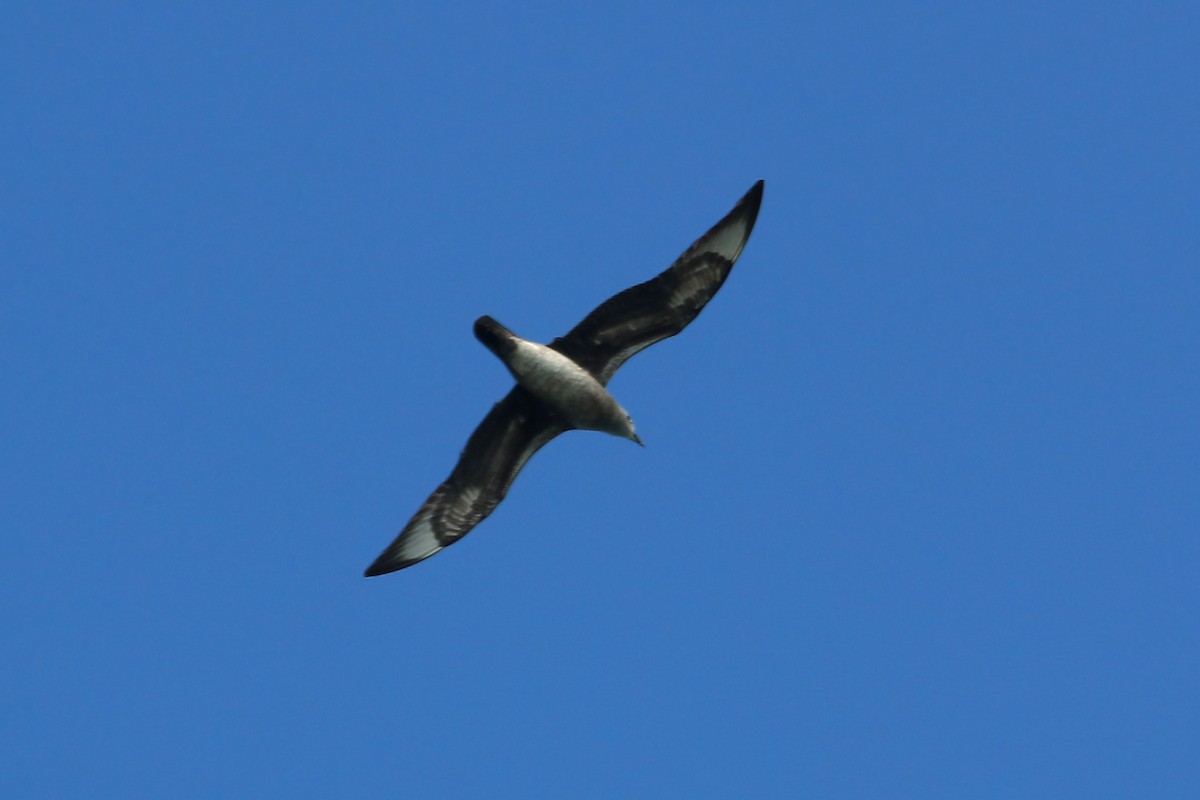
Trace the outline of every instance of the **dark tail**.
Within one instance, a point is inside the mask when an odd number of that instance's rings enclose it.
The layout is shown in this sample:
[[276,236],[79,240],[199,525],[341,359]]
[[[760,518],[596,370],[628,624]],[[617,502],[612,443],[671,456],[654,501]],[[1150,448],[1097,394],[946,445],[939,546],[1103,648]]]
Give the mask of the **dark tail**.
[[508,329],[489,316],[482,316],[474,322],[474,334],[483,344],[502,360],[507,362],[507,358],[515,348],[515,335]]

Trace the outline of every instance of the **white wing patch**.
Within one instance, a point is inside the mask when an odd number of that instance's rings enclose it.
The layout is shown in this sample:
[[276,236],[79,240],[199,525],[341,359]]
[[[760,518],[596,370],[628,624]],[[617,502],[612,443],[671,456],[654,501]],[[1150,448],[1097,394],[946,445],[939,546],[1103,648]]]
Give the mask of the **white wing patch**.
[[709,240],[704,242],[703,251],[719,254],[731,262],[736,261],[748,237],[746,219],[742,218],[721,228]]
[[422,509],[409,528],[400,544],[399,550],[396,557],[405,561],[419,561],[441,550],[443,546],[438,540],[432,526],[432,518],[435,506],[429,505]]

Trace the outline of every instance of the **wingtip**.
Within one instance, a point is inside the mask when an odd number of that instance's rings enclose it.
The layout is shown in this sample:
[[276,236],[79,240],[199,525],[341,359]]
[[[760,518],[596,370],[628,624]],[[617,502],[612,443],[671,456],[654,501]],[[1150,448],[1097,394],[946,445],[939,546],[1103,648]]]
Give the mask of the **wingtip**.
[[363,576],[367,578],[393,573],[412,565],[422,559],[403,559],[398,557],[392,548],[390,547],[364,570]]
[[364,571],[363,576],[367,578],[393,573],[407,568],[429,557],[442,549],[439,547],[431,552],[415,557],[402,557],[392,547],[382,554]]
[[738,203],[739,207],[746,210],[751,219],[756,218],[761,203],[764,186],[764,180],[760,179],[752,186]]
[[363,576],[368,578],[386,574],[392,571],[392,570],[382,567],[378,562],[373,563],[364,571]]
[[743,244],[750,239],[750,235],[754,229],[754,225],[758,220],[758,210],[762,205],[762,194],[763,180],[759,179],[750,187],[750,191],[745,193],[730,213],[730,217],[739,216],[745,219],[746,223],[745,238]]

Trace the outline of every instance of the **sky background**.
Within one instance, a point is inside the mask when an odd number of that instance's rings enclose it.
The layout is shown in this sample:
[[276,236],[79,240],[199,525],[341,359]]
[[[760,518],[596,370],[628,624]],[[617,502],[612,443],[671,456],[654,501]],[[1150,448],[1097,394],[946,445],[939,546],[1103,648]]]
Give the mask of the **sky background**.
[[[6,797],[465,797],[1192,798],[1200,795],[1200,86],[1197,3],[602,3],[14,3],[0,23],[0,531],[0,794]],[[726,285],[688,331],[632,359],[610,385],[648,445],[571,432],[536,455],[495,514],[459,544],[410,570],[366,581],[360,574],[450,470],[470,432],[512,380],[470,330],[485,312],[530,339],[552,340],[608,296],[663,269],[761,177],[766,191],[756,230]]]

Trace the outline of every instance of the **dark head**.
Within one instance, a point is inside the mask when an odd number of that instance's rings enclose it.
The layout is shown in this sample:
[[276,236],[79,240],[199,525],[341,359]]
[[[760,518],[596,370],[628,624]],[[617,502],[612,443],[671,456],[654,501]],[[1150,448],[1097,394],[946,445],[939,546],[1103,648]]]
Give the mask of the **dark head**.
[[635,431],[635,427],[631,416],[621,408],[620,411],[623,421],[619,424],[605,431],[620,437],[628,439],[644,447],[644,443]]

